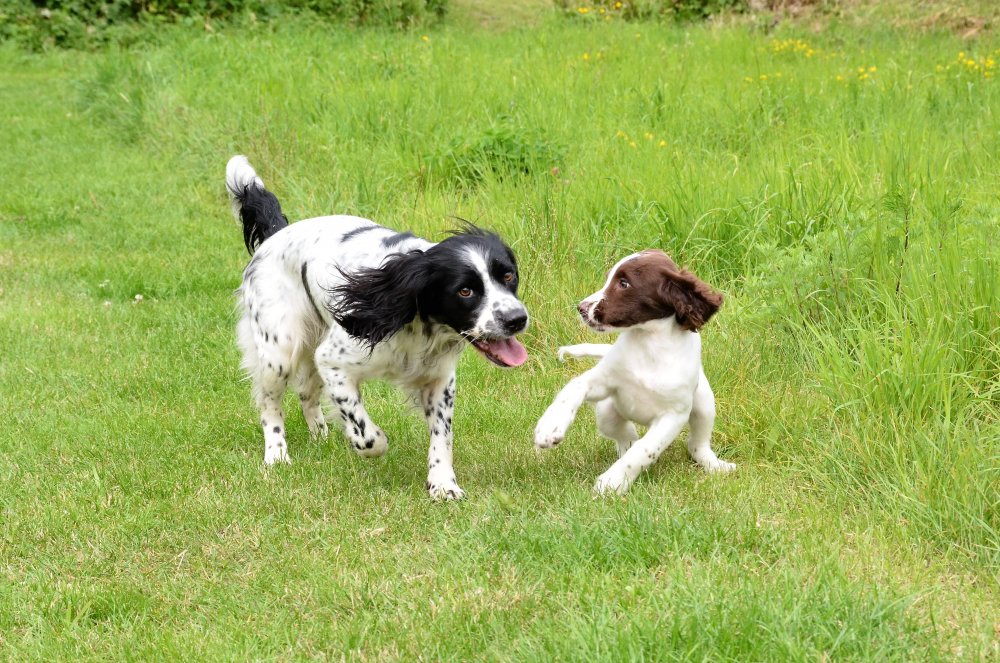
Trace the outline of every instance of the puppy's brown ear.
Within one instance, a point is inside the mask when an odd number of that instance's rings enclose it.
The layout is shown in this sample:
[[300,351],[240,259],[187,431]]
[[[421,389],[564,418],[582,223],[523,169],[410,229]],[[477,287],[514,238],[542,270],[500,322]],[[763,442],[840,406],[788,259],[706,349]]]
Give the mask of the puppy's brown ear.
[[676,271],[664,270],[659,294],[675,312],[677,322],[682,328],[692,331],[697,331],[722,307],[723,295],[715,291],[707,284],[699,279],[693,274],[685,270]]

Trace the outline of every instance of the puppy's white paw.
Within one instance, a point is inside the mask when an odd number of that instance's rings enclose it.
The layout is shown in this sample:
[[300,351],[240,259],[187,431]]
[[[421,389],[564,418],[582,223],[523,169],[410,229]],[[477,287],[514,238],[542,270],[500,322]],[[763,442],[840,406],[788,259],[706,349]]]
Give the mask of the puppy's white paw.
[[564,438],[567,430],[567,426],[564,421],[557,416],[546,412],[539,421],[535,428],[534,442],[537,449],[546,449],[551,448],[559,444]]
[[278,463],[291,464],[291,460],[284,445],[280,446],[274,446],[265,450],[264,463],[267,466],[272,466]]
[[599,495],[622,495],[627,492],[630,484],[626,476],[612,469],[610,469],[599,476],[594,485],[594,492]]
[[458,485],[454,478],[450,478],[446,480],[441,480],[429,479],[426,485],[430,498],[435,501],[450,501],[464,499],[465,493]]
[[562,346],[558,348],[557,355],[558,361],[565,362],[567,354],[569,347],[567,346]]

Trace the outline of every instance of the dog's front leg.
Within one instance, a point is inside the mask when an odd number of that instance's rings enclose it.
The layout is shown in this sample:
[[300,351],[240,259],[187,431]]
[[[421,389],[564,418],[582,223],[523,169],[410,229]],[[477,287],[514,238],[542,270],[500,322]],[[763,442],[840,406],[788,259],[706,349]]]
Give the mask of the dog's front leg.
[[430,443],[428,457],[428,476],[426,487],[431,498],[435,500],[451,500],[464,498],[464,491],[458,486],[453,466],[453,457],[452,450],[453,442],[452,421],[455,397],[455,377],[453,373],[445,379],[436,382],[421,390],[420,397],[430,435]]
[[385,454],[388,449],[388,440],[386,435],[371,419],[363,405],[356,371],[352,370],[364,360],[365,352],[343,331],[334,326],[317,349],[315,355],[315,364],[325,390],[339,414],[343,425],[343,431],[355,452],[362,456],[377,457]]
[[610,390],[605,386],[598,368],[596,367],[571,380],[557,395],[553,402],[544,413],[536,425],[534,442],[537,449],[551,448],[562,441],[580,406],[586,401],[599,401],[610,396]]
[[654,463],[677,436],[689,418],[687,413],[668,413],[653,422],[644,436],[637,441],[606,471],[597,480],[593,490],[599,494],[613,493],[624,494],[642,471]]
[[327,391],[340,416],[343,426],[343,431],[355,452],[359,455],[369,457],[376,457],[384,455],[388,449],[388,440],[386,435],[371,419],[362,402],[359,385],[348,373],[340,369],[329,367],[322,367],[319,371]]

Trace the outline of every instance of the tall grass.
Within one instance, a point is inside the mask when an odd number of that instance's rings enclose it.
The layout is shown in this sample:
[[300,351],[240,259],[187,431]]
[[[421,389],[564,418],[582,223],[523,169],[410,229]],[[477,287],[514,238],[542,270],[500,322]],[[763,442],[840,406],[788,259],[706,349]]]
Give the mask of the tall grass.
[[537,324],[534,338],[542,351],[580,336],[567,307],[585,288],[578,283],[635,247],[661,245],[726,289],[732,302],[722,326],[759,337],[750,343],[762,354],[775,342],[788,351],[780,371],[799,399],[824,403],[805,439],[789,439],[782,452],[831,489],[859,494],[930,535],[996,562],[998,550],[997,476],[998,253],[989,239],[997,230],[998,84],[983,63],[997,55],[989,42],[966,46],[940,34],[912,42],[899,33],[837,31],[814,37],[764,37],[741,30],[680,29],[611,24],[484,37],[474,43],[446,30],[428,38],[388,39],[380,33],[329,33],[298,27],[257,34],[250,42],[211,37],[184,40],[183,46],[99,59],[81,88],[81,108],[119,140],[137,140],[173,165],[190,168],[192,182],[209,181],[221,154],[245,150],[261,165],[296,217],[344,208],[425,232],[440,228],[451,213],[472,217],[506,232],[524,261]]

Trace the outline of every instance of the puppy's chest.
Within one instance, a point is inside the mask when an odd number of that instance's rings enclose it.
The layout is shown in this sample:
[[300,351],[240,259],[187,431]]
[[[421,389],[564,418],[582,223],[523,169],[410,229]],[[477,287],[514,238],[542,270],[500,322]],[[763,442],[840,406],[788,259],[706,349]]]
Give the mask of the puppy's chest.
[[647,424],[668,411],[682,411],[690,408],[697,383],[698,375],[697,370],[682,363],[672,365],[664,365],[660,363],[652,363],[641,366],[634,365],[619,367],[611,374],[616,409],[630,420],[643,424]]

